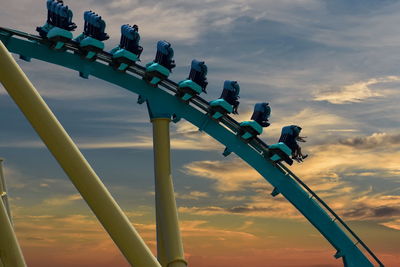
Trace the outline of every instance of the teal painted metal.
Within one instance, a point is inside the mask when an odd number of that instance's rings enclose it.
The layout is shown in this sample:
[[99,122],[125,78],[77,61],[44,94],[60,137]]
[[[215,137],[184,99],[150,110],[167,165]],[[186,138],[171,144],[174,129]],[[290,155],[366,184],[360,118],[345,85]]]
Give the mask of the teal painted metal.
[[120,57],[126,58],[131,61],[137,61],[139,60],[138,55],[135,54],[125,49],[120,49],[113,54],[113,58],[122,58]]
[[244,122],[240,123],[240,126],[245,127],[247,126],[252,128],[259,134],[261,134],[263,131],[263,129],[260,124],[255,121],[242,121]]
[[219,99],[217,99],[210,102],[210,106],[215,107],[221,107],[227,111],[227,112],[232,113],[233,109],[232,105],[231,105],[225,100],[221,98]]
[[91,37],[86,37],[80,42],[80,46],[82,47],[86,47],[91,46],[98,48],[101,50],[104,49],[104,43],[98,40]]
[[[291,149],[284,144],[285,143],[280,142],[279,143],[273,144],[268,147],[271,149],[279,149],[284,152],[284,153],[290,157],[292,153]],[[271,157],[271,160],[276,161],[281,159],[279,155],[277,154],[276,154]]]
[[[0,38],[10,51],[23,56],[37,59],[62,66],[80,72],[84,72],[103,80],[131,91],[139,95],[141,99],[147,99],[154,114],[169,114],[177,118],[184,118],[225,146],[230,152],[234,152],[263,176],[274,187],[274,191],[280,193],[302,213],[310,222],[331,244],[337,250],[336,257],[342,257],[345,267],[369,267],[374,265],[362,252],[346,232],[339,226],[338,221],[347,229],[381,266],[384,266],[379,260],[359,238],[348,227],[331,209],[308,188],[303,185],[294,174],[265,158],[261,150],[253,147],[248,143],[243,142],[237,135],[230,126],[225,126],[209,117],[206,113],[194,107],[191,103],[187,104],[181,101],[174,95],[160,88],[154,88],[141,79],[141,75],[144,75],[144,71],[140,75],[117,72],[110,67],[97,61],[92,62],[81,59],[79,55],[51,50],[46,46],[36,42],[13,37],[0,29]],[[334,215],[333,219],[326,211]]]
[[202,87],[193,81],[189,79],[185,80],[184,80],[178,83],[178,92],[179,90],[178,96],[180,97],[185,101],[187,101],[195,95],[199,95],[203,91]]
[[199,94],[202,92],[202,88],[198,84],[193,81],[189,79],[187,80],[186,80],[179,82],[179,88],[189,87],[190,88],[196,93]]
[[[150,73],[154,72],[159,73],[166,78],[169,76],[170,72],[167,68],[158,63],[151,62],[146,65],[146,71]],[[161,80],[160,78],[159,80]]]
[[71,32],[68,31],[57,27],[53,27],[49,32],[48,31],[47,38],[51,40],[56,42],[54,49],[61,49],[64,45],[65,41],[71,40],[73,36]]
[[241,136],[243,139],[248,139],[252,137],[254,135],[250,134],[252,133],[246,132]]
[[125,49],[121,49],[118,45],[117,47],[111,50],[110,52],[112,55],[112,61],[111,66],[112,66],[120,71],[126,71],[126,69],[131,65],[135,63],[133,62],[139,61],[139,55],[137,55]]
[[47,35],[47,38],[51,39],[57,37],[63,37],[63,38],[71,40],[73,37],[72,33],[68,31],[57,27],[54,27],[50,30],[49,31]]

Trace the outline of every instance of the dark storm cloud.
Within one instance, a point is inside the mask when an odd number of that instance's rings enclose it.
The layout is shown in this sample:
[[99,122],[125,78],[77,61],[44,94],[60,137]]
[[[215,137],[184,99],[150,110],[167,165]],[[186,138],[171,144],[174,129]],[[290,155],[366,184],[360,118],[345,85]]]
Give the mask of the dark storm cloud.
[[276,209],[271,207],[260,207],[248,205],[240,205],[242,206],[226,207],[218,207],[214,206],[206,207],[195,207],[191,208],[193,211],[203,213],[212,213],[219,214],[217,213],[226,214],[245,214],[257,212],[270,212],[277,211],[281,210],[277,208]]
[[400,143],[400,134],[375,133],[370,136],[362,136],[344,139],[339,140],[339,143],[343,145],[354,147],[360,149],[364,149],[385,148],[389,148],[395,145],[399,145]]
[[386,219],[388,218],[400,216],[400,207],[394,206],[386,206],[372,207],[361,205],[350,209],[350,210],[345,212],[343,215],[348,218],[355,219]]
[[270,207],[265,207],[247,206],[234,206],[236,207],[226,208],[225,210],[226,212],[231,213],[235,213],[235,214],[239,213],[239,214],[255,212],[268,212],[278,210]]

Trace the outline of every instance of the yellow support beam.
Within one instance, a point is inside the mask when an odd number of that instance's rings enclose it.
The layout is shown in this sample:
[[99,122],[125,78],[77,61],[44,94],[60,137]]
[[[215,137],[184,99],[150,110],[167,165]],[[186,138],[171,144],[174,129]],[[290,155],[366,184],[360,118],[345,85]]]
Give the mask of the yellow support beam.
[[26,267],[26,265],[21,249],[19,245],[11,223],[8,216],[4,203],[0,199],[0,258],[2,263],[4,267]]
[[184,258],[184,254],[180,231],[177,211],[171,172],[170,147],[169,124],[171,119],[167,118],[152,118],[153,130],[153,139],[155,178],[156,215],[157,231],[157,253],[158,259],[163,267],[186,267],[187,263]]
[[15,61],[1,41],[0,44],[0,81],[33,127],[69,177],[70,179],[123,254],[131,265],[147,267],[159,267],[160,265],[135,229],[87,161],[46,104],[29,80]]
[[0,201],[0,267],[27,267],[20,247],[18,242],[11,222],[10,213],[8,205],[5,182],[2,169],[2,163],[3,159],[0,159],[0,192],[1,196]]
[[0,196],[3,201],[4,204],[7,211],[7,214],[10,220],[11,224],[13,224],[9,204],[7,193],[7,189],[3,171],[3,163],[4,159],[2,158],[0,158]]

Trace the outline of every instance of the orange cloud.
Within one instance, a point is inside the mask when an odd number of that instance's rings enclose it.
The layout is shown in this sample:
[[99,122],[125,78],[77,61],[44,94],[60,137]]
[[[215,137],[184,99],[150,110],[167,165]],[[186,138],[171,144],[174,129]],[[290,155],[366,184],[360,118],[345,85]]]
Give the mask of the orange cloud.
[[381,223],[380,224],[382,225],[392,229],[399,230],[400,232],[400,219],[397,219],[392,221]]
[[192,191],[187,194],[183,194],[175,193],[176,198],[182,199],[186,199],[199,200],[197,199],[207,197],[210,195],[206,192],[194,191]]
[[54,197],[46,199],[43,202],[44,205],[53,206],[60,206],[69,204],[74,201],[79,200],[83,199],[82,198],[80,194],[73,194],[71,195]]
[[[398,197],[385,192],[377,193],[370,187],[362,190],[349,180],[342,180],[344,176],[361,174],[361,176],[370,175],[392,175],[397,172],[400,165],[400,153],[396,152],[383,150],[361,156],[359,152],[351,147],[340,144],[309,147],[312,155],[303,164],[294,165],[293,170],[339,214],[347,219],[356,220],[364,219],[371,220],[384,220],[400,218],[400,203]],[[237,197],[232,198],[230,205],[226,203],[224,205],[181,207],[180,211],[185,213],[210,216],[211,215],[227,215],[284,218],[302,218],[298,212],[287,202],[283,199],[276,198],[272,199],[268,197],[272,187],[255,171],[249,166],[235,157],[234,159],[227,161],[203,161],[193,162],[184,166],[184,171],[189,175],[193,175],[215,181],[214,188],[217,192],[225,193],[219,195],[219,199],[227,201],[224,196],[226,192],[253,192],[252,195],[240,198],[242,203],[237,203]]]

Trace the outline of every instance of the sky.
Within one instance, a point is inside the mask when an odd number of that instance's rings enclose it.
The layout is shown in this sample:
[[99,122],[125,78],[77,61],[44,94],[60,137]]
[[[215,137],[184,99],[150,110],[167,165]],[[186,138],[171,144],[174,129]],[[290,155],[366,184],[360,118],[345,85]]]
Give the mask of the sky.
[[[269,144],[276,143],[283,125],[300,124],[308,141],[301,146],[310,158],[290,168],[341,216],[387,266],[400,266],[400,118],[399,93],[400,2],[392,0],[261,0],[139,1],[71,0],[65,2],[74,12],[74,21],[78,26],[75,36],[82,31],[84,10],[92,10],[101,15],[107,23],[106,32],[112,37],[106,42],[106,50],[112,49],[120,39],[119,26],[126,23],[138,25],[143,48],[142,65],[154,59],[157,40],[167,40],[173,45],[177,66],[169,78],[177,82],[186,78],[192,58],[204,60],[208,66],[208,94],[202,97],[210,101],[219,97],[224,80],[237,80],[241,87],[239,114],[233,117],[238,121],[249,120],[254,103],[268,101],[272,109],[270,127],[266,128],[260,138]],[[186,122],[171,125],[171,136],[173,175],[186,258],[192,267],[215,266],[331,267],[342,266],[341,260],[334,259],[335,249],[281,196],[271,197],[272,186],[234,154],[224,158],[221,154],[224,147]],[[153,252],[156,246],[155,235],[154,184],[151,126],[145,105],[136,105],[137,95],[92,77],[87,80],[80,78],[76,72],[36,60],[29,62],[17,61],[123,209]],[[29,266],[73,266],[84,267],[129,266],[40,139],[2,87],[0,93],[0,157],[5,158],[4,167],[16,233]],[[35,34],[35,28],[44,24],[46,17],[45,1],[21,0],[1,0],[0,26]]]

